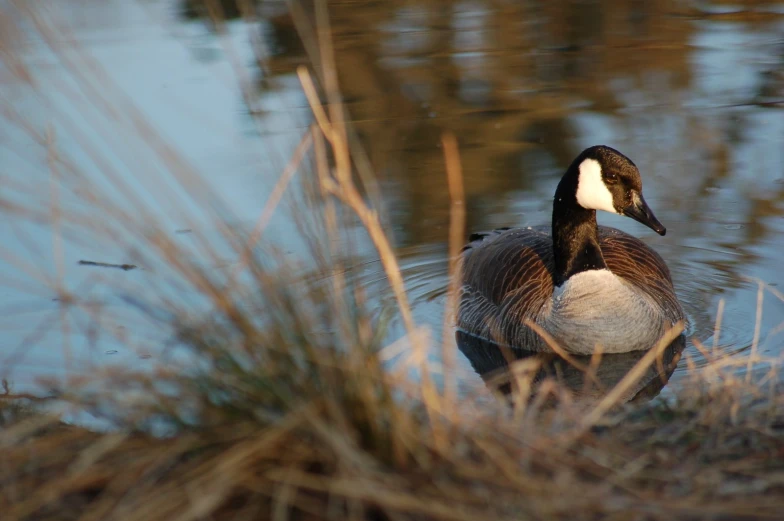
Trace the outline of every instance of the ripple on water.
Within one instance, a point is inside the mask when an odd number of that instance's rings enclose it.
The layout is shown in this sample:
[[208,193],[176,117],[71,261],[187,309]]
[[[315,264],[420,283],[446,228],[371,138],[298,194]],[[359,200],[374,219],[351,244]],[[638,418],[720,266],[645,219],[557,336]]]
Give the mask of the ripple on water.
[[[686,262],[682,260],[671,267],[679,299],[683,306],[689,322],[686,334],[688,340],[685,356],[690,358],[695,368],[703,368],[712,361],[719,361],[738,356],[751,348],[754,337],[754,328],[757,311],[756,303],[758,286],[755,282],[742,279],[728,270],[722,268],[721,263]],[[676,370],[676,375],[688,371],[688,364],[681,364]],[[718,336],[714,339],[717,323],[720,318]],[[738,364],[738,372],[745,370],[742,364]],[[719,307],[723,300],[723,308],[719,318]]]
[[[670,263],[677,293],[687,317],[685,336],[687,341],[683,359],[675,370],[674,377],[682,376],[689,371],[689,365],[702,369],[713,360],[723,360],[740,355],[752,347],[756,309],[757,283],[740,278],[717,261],[716,257],[729,256],[719,251],[706,252],[699,248],[700,256],[690,258],[685,255]],[[410,303],[417,325],[429,326],[433,347],[432,359],[439,361],[444,312],[448,285],[448,265],[445,245],[422,245],[403,249],[399,257],[401,272],[407,288]],[[354,274],[358,281],[373,291],[385,305],[395,305],[380,261],[362,263],[360,270]],[[390,342],[403,335],[405,331],[397,318],[392,323],[388,338]],[[719,302],[723,298],[724,304],[718,341],[714,343],[714,331]],[[458,369],[467,379],[475,378],[467,361],[461,358]],[[743,372],[745,366],[739,362],[737,372]],[[477,382],[462,382],[471,388]],[[706,253],[711,259],[705,259]]]

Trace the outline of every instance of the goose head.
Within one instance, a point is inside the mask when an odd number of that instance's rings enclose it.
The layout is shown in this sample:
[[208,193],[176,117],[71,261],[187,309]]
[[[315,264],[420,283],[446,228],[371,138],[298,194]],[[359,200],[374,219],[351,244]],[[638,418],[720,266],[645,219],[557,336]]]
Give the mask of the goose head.
[[569,181],[577,205],[588,210],[601,210],[629,217],[647,226],[662,236],[666,234],[666,228],[659,222],[643,197],[641,176],[637,167],[630,159],[616,150],[606,146],[594,146],[583,151],[574,161],[563,181]]

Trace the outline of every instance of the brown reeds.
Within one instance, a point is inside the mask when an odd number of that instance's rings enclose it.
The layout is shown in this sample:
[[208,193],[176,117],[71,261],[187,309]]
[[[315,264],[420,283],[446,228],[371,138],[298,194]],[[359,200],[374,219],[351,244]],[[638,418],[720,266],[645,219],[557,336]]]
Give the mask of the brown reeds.
[[452,408],[456,399],[455,361],[456,350],[454,345],[451,341],[453,325],[456,321],[460,285],[462,278],[462,258],[460,254],[465,235],[465,200],[461,167],[457,141],[453,135],[447,134],[442,139],[447,175],[447,180],[450,197],[449,260],[449,284],[445,306],[442,334],[442,360],[444,376],[444,391],[445,409],[450,413],[454,412]]
[[[207,300],[210,309],[197,312],[170,294],[155,301],[167,311],[163,323],[198,362],[196,369],[160,368],[152,374],[106,371],[59,386],[58,405],[112,420],[107,433],[69,424],[7,388],[0,409],[0,519],[16,521],[106,520],[175,521],[264,519],[283,520],[552,520],[776,519],[784,509],[784,396],[778,390],[777,360],[765,360],[756,349],[749,359],[713,359],[709,371],[697,371],[669,397],[652,403],[623,406],[619,398],[680,330],[675,328],[606,396],[594,404],[564,397],[556,382],[546,381],[531,406],[510,414],[507,405],[458,394],[453,378],[454,345],[442,345],[445,376],[444,395],[438,393],[427,358],[428,345],[411,312],[394,248],[376,211],[359,191],[351,172],[352,150],[337,84],[326,59],[321,61],[329,108],[322,107],[317,84],[305,68],[298,72],[318,124],[308,131],[250,235],[237,234],[216,214],[216,223],[239,261],[226,277],[203,268],[161,230],[125,215],[98,223],[53,206],[51,218],[63,227],[103,236],[132,232],[146,241],[148,267],[154,257],[181,277],[179,283]],[[419,380],[386,365],[381,319],[363,305],[361,284],[328,266],[320,266],[320,273],[333,273],[327,284],[317,284],[294,269],[283,269],[263,240],[262,232],[309,148],[312,152],[321,208],[312,210],[327,240],[320,258],[336,261],[335,241],[341,232],[339,212],[357,218],[376,247],[408,334],[394,349],[414,350]],[[447,135],[443,141],[452,205],[449,306],[455,309],[460,269],[458,250],[465,216],[456,139]],[[515,404],[528,404],[534,384],[529,372],[518,371]],[[175,178],[198,175],[181,162],[168,157]],[[76,293],[64,304],[95,312],[89,300]],[[220,257],[205,240],[197,250],[211,261]],[[113,207],[92,192],[92,200],[108,213]],[[161,139],[145,125],[145,140]],[[761,378],[750,370],[771,364]],[[65,168],[66,160],[52,155],[53,163]],[[550,393],[563,400],[547,401],[539,397]],[[322,21],[326,3],[318,2]],[[108,332],[116,324],[104,318]],[[755,347],[761,339],[755,327]]]

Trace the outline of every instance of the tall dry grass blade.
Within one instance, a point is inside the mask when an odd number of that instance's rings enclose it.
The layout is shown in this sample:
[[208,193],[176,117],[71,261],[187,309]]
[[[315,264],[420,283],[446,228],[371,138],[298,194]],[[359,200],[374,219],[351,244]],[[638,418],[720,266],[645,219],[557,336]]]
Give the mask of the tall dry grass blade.
[[[583,384],[583,393],[588,393],[589,389],[589,385],[599,382],[597,372],[601,364],[604,355],[603,346],[599,344],[592,354],[587,368],[585,374],[585,378]],[[599,391],[604,390],[600,388]]]
[[[440,398],[427,365],[427,347],[421,344],[415,334],[416,328],[397,257],[375,211],[368,207],[354,184],[349,171],[341,171],[341,165],[336,166],[337,182],[330,179],[325,182],[327,190],[345,204],[357,216],[370,237],[380,257],[381,262],[394,294],[407,334],[411,336],[411,341],[420,365],[420,374],[423,400],[436,433],[436,412],[441,410]],[[325,136],[330,143],[337,159],[339,149],[347,156],[342,165],[344,169],[348,167],[347,145],[340,133],[335,131],[331,121],[327,119],[326,114],[321,106],[309,73],[304,67],[298,67],[298,73],[308,101]]]
[[[329,105],[343,110],[337,82],[337,74],[324,69],[334,67],[334,54],[325,2],[317,8],[322,10],[316,15],[317,28],[312,26],[312,17],[306,6],[296,0],[287,0],[288,7],[297,32],[304,47],[312,68],[316,71],[327,91]],[[351,121],[343,118],[342,122],[344,126],[348,147],[351,151],[351,159],[361,180],[363,188],[367,191],[373,203],[373,207],[381,214],[383,210],[383,203],[379,185],[368,156]],[[323,19],[327,23],[319,23]]]
[[511,381],[514,385],[513,400],[514,412],[513,416],[515,423],[526,417],[531,400],[532,393],[535,387],[534,380],[538,371],[542,368],[543,363],[541,359],[537,358],[526,359],[513,361],[509,363],[512,377]]
[[712,351],[709,351],[705,346],[698,338],[692,337],[691,340],[694,346],[698,351],[705,359],[707,363],[706,370],[712,370],[712,365],[717,359]]
[[584,432],[596,424],[604,414],[617,404],[619,399],[638,381],[652,364],[661,356],[664,351],[684,330],[684,321],[679,321],[670,329],[666,331],[657,344],[642,357],[611,391],[606,394],[602,399],[581,421],[579,432]]
[[321,103],[311,76],[307,68],[303,66],[298,66],[297,71],[298,77],[317,123],[321,131],[328,141],[334,145],[336,138],[333,134],[334,130]]
[[[766,284],[766,288],[769,291],[781,301],[784,302],[784,293],[783,293],[776,288],[770,285],[771,284]],[[758,282],[762,282],[761,280]]]
[[[325,137],[316,125],[311,125],[311,133],[313,137],[318,184],[323,204],[324,222],[327,234],[327,242],[326,249],[329,254],[328,264],[331,271],[331,279],[334,295],[336,309],[345,310],[345,294],[346,282],[342,263],[342,259],[338,259],[337,247],[339,240],[338,218],[334,202],[328,187],[331,181],[326,145],[324,141]],[[350,345],[351,334],[349,330],[351,326],[346,320],[339,320],[339,333],[345,345]]]
[[[232,271],[229,280],[234,281],[239,274],[247,265],[253,253],[255,247],[269,223],[279,203],[298,169],[303,158],[312,144],[312,133],[308,132],[303,135],[290,160],[275,185],[267,200],[236,265]],[[230,281],[229,288],[233,287]]]
[[757,351],[761,333],[762,313],[764,294],[764,285],[762,281],[757,281],[758,286],[756,306],[756,312],[754,333],[746,370],[745,381],[748,385],[751,381],[753,364],[757,361]]
[[62,234],[62,223],[63,219],[60,196],[60,189],[61,177],[56,158],[57,154],[55,146],[55,133],[53,127],[49,126],[46,131],[47,147],[47,160],[50,171],[50,205],[52,233],[52,248],[56,269],[55,283],[57,292],[61,299],[59,307],[59,317],[66,376],[73,371],[73,354],[71,344],[71,337],[70,324],[67,314],[67,304],[70,300],[65,283],[65,258]]
[[[123,202],[133,205],[136,215],[144,214],[149,208],[144,204],[143,199],[117,169],[104,152],[93,145],[81,126],[77,124],[67,111],[59,110],[47,97],[37,96],[40,101],[52,118],[65,126],[70,138],[75,140],[82,148],[89,159],[102,174],[123,196]],[[112,222],[122,224],[132,221],[131,217],[109,197],[99,197],[88,189],[84,196],[92,206],[102,208],[104,218],[100,223],[92,222],[96,225],[107,226]],[[3,114],[14,122],[31,138],[44,148],[48,147],[46,136],[38,132],[20,113],[6,104],[3,108]],[[89,186],[91,182],[69,157],[62,152],[54,158],[59,167],[64,169],[80,185]],[[12,212],[23,215],[23,208],[14,208]],[[156,190],[152,195],[157,199],[159,194]],[[71,215],[70,220],[76,220]],[[170,196],[167,192],[163,196]],[[158,199],[161,203],[165,199]]]
[[454,135],[449,133],[442,136],[442,142],[445,159],[450,200],[449,257],[449,279],[447,296],[445,304],[442,332],[442,362],[444,370],[444,408],[451,413],[457,394],[457,385],[455,371],[457,351],[453,336],[449,334],[456,320],[459,293],[462,279],[462,258],[460,251],[464,241],[465,221],[465,200],[462,169],[457,141]]
[[588,367],[574,359],[567,351],[563,349],[551,335],[539,325],[527,318],[523,320],[525,325],[530,328],[541,337],[556,354],[581,371],[587,372]]
[[[161,164],[149,163],[150,167],[157,170],[162,165],[194,200],[198,194],[208,196],[210,191],[193,167],[173,149],[163,139],[146,121],[132,99],[121,97],[122,92],[104,70],[79,47],[78,38],[68,38],[74,48],[64,48],[58,45],[58,36],[68,35],[67,30],[40,13],[23,6],[44,40],[61,62],[65,70],[77,86],[75,93],[90,102],[107,123],[111,117],[112,131],[103,130],[106,136],[113,137],[119,134],[118,130],[130,131],[130,136],[136,138],[159,160]],[[110,197],[103,197],[90,193],[86,197],[93,206],[102,208],[107,219],[91,220],[91,231],[103,233],[105,238],[115,240],[124,234],[116,233],[120,229],[138,234],[140,230],[133,227],[150,214],[149,199],[157,200],[162,206],[172,207],[172,200],[182,201],[176,191],[168,190],[165,183],[147,192],[146,197],[138,195],[125,181],[122,173],[118,172],[99,149],[93,146],[78,124],[65,112],[60,111],[50,103],[46,97],[39,97],[58,119],[70,124],[68,131],[84,148],[89,157],[122,195],[122,203],[134,204],[136,212],[129,215]],[[207,246],[204,238],[196,234],[195,239],[201,247],[203,256],[217,264],[218,260],[214,249]],[[145,154],[137,154],[132,158],[119,154],[129,169],[146,168],[139,164],[139,159],[148,159]],[[69,173],[80,179],[86,179],[79,169],[58,157],[58,162],[68,168]],[[186,220],[180,211],[181,218]]]
[[714,329],[712,349],[712,353],[715,358],[718,350],[719,340],[725,304],[725,299],[721,298],[718,303],[717,314],[715,322]]
[[227,34],[225,27],[225,14],[222,6],[220,2],[216,0],[203,0],[206,6],[210,17],[217,29],[217,34],[219,42],[223,49],[225,58],[227,59],[238,82],[240,91],[247,108],[251,114],[255,113],[257,110],[253,100],[253,83],[249,76],[247,68],[241,65],[242,61],[230,38]]
[[312,24],[312,17],[306,6],[303,6],[301,0],[286,0],[287,7],[308,59],[308,63],[317,71],[322,70],[322,60],[317,35],[313,35],[316,31]]
[[330,26],[330,22],[326,0],[315,0],[315,10],[316,32],[318,38],[319,52],[321,59],[321,72],[330,115],[329,119],[335,135],[333,137],[342,145],[335,148],[336,173],[341,184],[349,184],[351,180],[351,165],[346,128],[346,121],[339,86]]
[[56,282],[60,291],[64,291],[64,277],[65,273],[64,258],[64,251],[62,235],[62,210],[60,200],[60,173],[56,159],[57,153],[55,147],[55,131],[51,125],[46,129],[47,161],[50,171],[50,220],[52,227],[52,250],[54,258],[56,270]]
[[549,333],[536,323],[526,318],[523,324],[530,328],[541,337],[554,352],[568,363],[585,374],[587,378],[592,380],[597,386],[601,385],[597,378],[595,373],[589,370],[589,367],[579,362],[575,359],[564,349],[556,341]]
[[[134,100],[123,91],[117,83],[90,54],[81,47],[80,39],[71,34],[65,21],[61,19],[53,20],[52,10],[39,10],[20,2],[15,2],[19,9],[27,14],[39,34],[62,64],[65,70],[74,81],[80,93],[116,127],[128,131],[131,136],[136,137],[159,162],[155,168],[163,167],[193,200],[211,200],[212,189],[201,176],[195,175],[198,171],[188,160],[174,149],[149,122]],[[114,176],[111,181],[121,188],[124,198],[128,189],[121,176]],[[147,196],[158,198],[165,185],[161,185],[157,190],[148,191]],[[61,45],[61,37],[67,37],[69,42],[67,47]],[[164,191],[169,199],[177,192]],[[113,136],[119,133],[113,128],[109,135]],[[169,202],[165,198],[160,200],[163,205]],[[138,168],[138,160],[130,168]],[[144,207],[139,212],[144,216]],[[145,157],[141,154],[133,158]]]

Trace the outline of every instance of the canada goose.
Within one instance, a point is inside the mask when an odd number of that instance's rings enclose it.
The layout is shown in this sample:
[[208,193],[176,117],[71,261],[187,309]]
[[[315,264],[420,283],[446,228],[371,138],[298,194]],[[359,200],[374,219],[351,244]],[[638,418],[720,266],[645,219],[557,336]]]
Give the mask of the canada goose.
[[633,161],[608,146],[593,146],[580,153],[566,171],[555,192],[551,227],[508,228],[472,235],[462,254],[464,262],[458,325],[465,332],[512,346],[538,351],[548,351],[546,340],[524,323],[531,321],[549,334],[564,350],[576,354],[592,354],[599,343],[604,353],[619,353],[652,348],[667,329],[685,316],[675,294],[668,268],[660,256],[639,239],[611,227],[597,226],[596,209],[631,217],[662,235],[667,232],[643,199],[640,173]]

